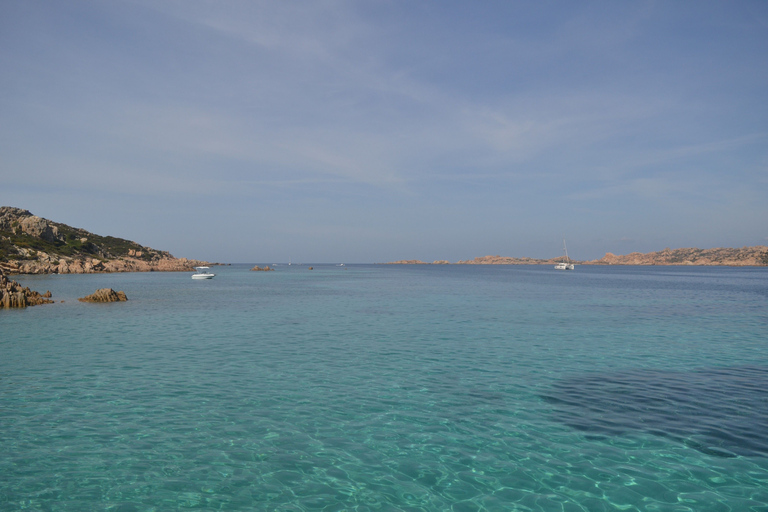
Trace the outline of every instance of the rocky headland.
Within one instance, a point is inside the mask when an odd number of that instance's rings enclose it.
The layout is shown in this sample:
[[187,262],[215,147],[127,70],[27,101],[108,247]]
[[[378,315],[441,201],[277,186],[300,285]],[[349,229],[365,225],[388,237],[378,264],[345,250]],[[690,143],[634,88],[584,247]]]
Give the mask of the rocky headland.
[[707,249],[689,248],[671,249],[667,248],[661,251],[649,253],[641,253],[637,252],[626,255],[616,255],[608,252],[603,258],[585,263],[586,264],[609,265],[700,265],[723,266],[759,266],[768,265],[768,246],[754,246],[738,248],[717,248]]
[[142,246],[132,241],[114,237],[97,235],[82,229],[51,221],[34,215],[27,210],[4,206],[0,210],[0,269],[7,274],[69,274],[119,272],[173,271],[193,271],[195,266],[212,265],[205,261],[174,257],[170,253]]

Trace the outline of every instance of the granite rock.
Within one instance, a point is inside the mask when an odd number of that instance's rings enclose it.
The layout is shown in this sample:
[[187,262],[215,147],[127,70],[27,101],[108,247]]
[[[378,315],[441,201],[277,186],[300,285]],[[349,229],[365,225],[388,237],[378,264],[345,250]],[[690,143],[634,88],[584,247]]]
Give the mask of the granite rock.
[[165,271],[193,271],[195,266],[209,266],[209,262],[175,257],[166,251],[162,251],[139,245],[135,242],[110,236],[106,237],[94,234],[82,229],[55,222],[33,215],[29,211],[14,207],[0,206],[0,269],[7,274],[53,274]]
[[126,294],[122,291],[117,292],[110,288],[104,288],[96,290],[93,294],[77,299],[82,302],[95,302],[100,303],[113,302],[128,301]]
[[23,287],[17,282],[7,278],[0,268],[0,309],[7,308],[21,308],[43,304],[54,303],[50,299],[52,292],[48,291],[44,294],[31,290],[27,287]]

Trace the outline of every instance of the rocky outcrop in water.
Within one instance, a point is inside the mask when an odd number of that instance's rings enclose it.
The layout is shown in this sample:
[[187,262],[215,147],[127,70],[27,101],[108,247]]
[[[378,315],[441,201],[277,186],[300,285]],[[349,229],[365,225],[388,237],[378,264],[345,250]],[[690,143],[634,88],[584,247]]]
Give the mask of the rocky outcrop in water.
[[208,266],[208,262],[183,258],[176,258],[169,253],[142,246],[132,241],[114,237],[97,235],[81,229],[58,223],[33,215],[29,211],[11,207],[0,207],[0,268],[8,274],[57,274],[117,272],[172,271],[193,271],[195,266]]
[[125,293],[122,291],[117,292],[110,288],[97,289],[93,294],[77,299],[82,302],[89,302],[102,303],[126,301],[128,300]]
[[21,308],[43,304],[54,303],[50,299],[52,292],[48,291],[44,294],[31,290],[27,287],[23,287],[18,282],[8,279],[0,270],[0,309],[7,308]]
[[260,267],[257,265],[250,269],[252,271],[274,271],[274,268],[270,268],[269,266],[261,267]]

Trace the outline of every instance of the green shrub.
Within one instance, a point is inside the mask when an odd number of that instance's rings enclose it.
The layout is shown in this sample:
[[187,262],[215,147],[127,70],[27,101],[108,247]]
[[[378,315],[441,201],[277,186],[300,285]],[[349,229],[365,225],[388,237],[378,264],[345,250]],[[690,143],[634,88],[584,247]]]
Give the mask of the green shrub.
[[61,240],[49,241],[23,233],[19,225],[13,226],[10,231],[0,230],[0,261],[19,258],[17,248],[23,248],[33,251],[42,251],[54,256],[86,256],[107,259],[128,256],[130,250],[142,251],[141,260],[151,261],[161,254],[157,251],[147,248],[129,240],[108,236],[104,237],[62,224],[54,223],[61,236]]

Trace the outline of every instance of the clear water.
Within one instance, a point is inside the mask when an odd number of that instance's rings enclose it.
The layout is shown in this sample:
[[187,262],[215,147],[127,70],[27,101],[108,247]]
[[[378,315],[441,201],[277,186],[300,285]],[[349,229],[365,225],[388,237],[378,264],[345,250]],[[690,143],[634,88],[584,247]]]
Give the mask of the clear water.
[[[580,267],[570,273],[537,266],[313,266],[281,266],[274,272],[251,272],[244,266],[216,267],[213,281],[195,281],[182,272],[63,276],[18,276],[17,281],[38,291],[52,290],[56,304],[0,313],[0,510],[87,510],[476,511],[635,511],[732,511],[768,509],[768,268]],[[126,291],[129,303],[85,304],[75,300],[103,286]]]

